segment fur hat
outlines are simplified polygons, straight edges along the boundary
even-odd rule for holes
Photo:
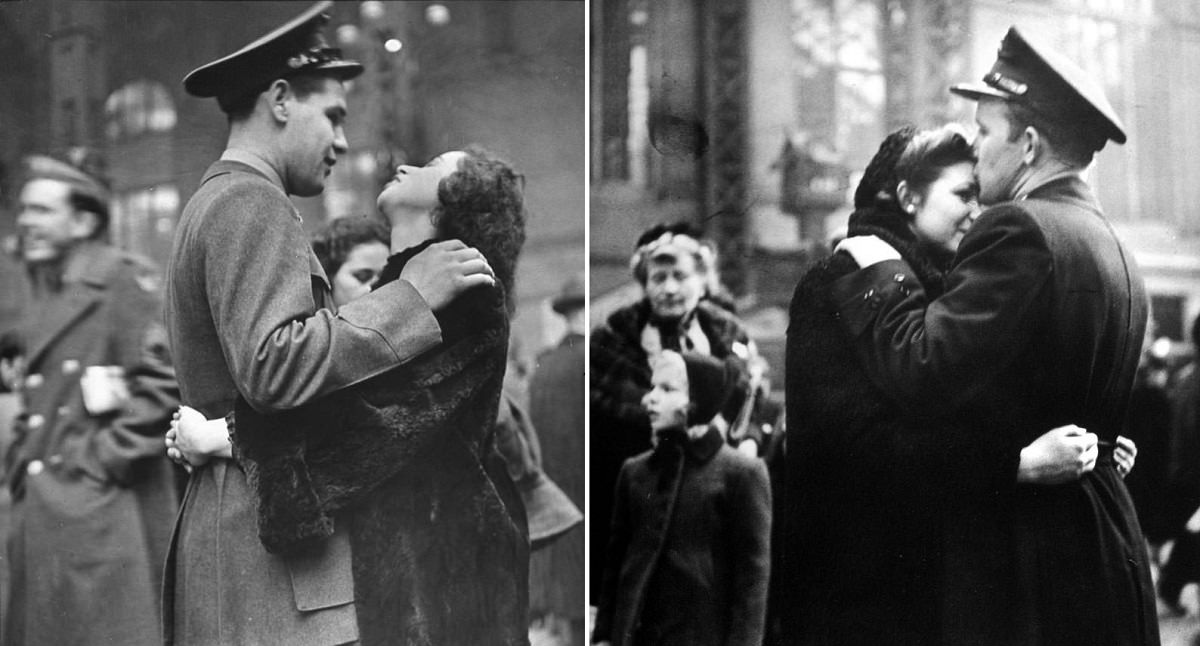
[[[736,383],[735,367],[730,363],[731,359],[723,361],[710,356],[691,352],[682,352],[682,356],[684,361],[688,382],[690,404],[688,412],[687,426],[692,426],[709,423],[723,407],[731,395]]]

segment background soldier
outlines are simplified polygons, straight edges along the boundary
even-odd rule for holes
[[[179,400],[161,326],[161,304],[156,270],[147,262],[106,244],[109,193],[102,182],[71,165],[41,156],[30,158],[19,200],[20,257],[32,282],[32,303],[16,333],[22,356],[4,361],[3,373],[10,387],[22,393],[23,411],[18,418],[6,470],[13,493],[13,522],[8,548],[12,571],[12,592],[5,616],[5,645],[112,643],[133,645],[160,643],[158,608],[162,565],[177,504],[172,468],[163,451],[161,434]]]

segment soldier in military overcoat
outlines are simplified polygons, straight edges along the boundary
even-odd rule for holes
[[[227,150],[208,170],[182,214],[168,270],[165,316],[184,401],[212,419],[230,413],[239,394],[256,411],[267,413],[293,409],[326,394],[375,376],[417,357],[443,340],[435,314],[465,289],[495,282],[484,256],[458,241],[438,242],[410,260],[399,278],[333,312],[329,280],[310,246],[291,195],[307,197],[320,194],[332,167],[348,149],[344,129],[347,111],[345,82],[361,73],[363,67],[327,44],[320,30],[333,3],[326,0],[236,52],[192,71],[183,81],[192,96],[214,97],[230,122]],[[269,554],[259,540],[255,496],[237,462],[216,460],[199,466],[193,473],[175,534],[165,581],[164,624],[168,644],[340,644],[359,640],[347,526],[338,522],[334,536],[311,553],[287,557]]]
[[[5,367],[9,385],[22,394],[23,410],[15,425],[15,441],[7,456],[6,471],[13,494],[12,530],[8,544],[13,586],[4,615],[5,645],[117,644],[159,644],[158,606],[162,566],[178,501],[173,470],[162,449],[161,433],[179,399],[166,351],[157,271],[150,262],[107,245],[108,193],[103,183],[72,165],[41,155],[29,160],[17,218],[21,258],[32,283],[32,300],[16,332],[22,356]]]

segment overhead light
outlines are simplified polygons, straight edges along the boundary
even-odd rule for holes
[[[425,17],[428,23],[437,26],[442,26],[446,24],[450,21],[450,13],[448,8],[442,4],[431,4],[425,8]]]
[[[346,24],[339,26],[336,30],[336,37],[339,42],[343,44],[350,45],[356,43],[359,37],[359,28],[353,24]]]
[[[360,13],[363,18],[371,20],[375,20],[381,18],[385,12],[384,3],[377,0],[369,0],[362,3],[360,7]]]

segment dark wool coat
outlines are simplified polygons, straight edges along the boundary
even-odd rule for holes
[[[239,394],[261,411],[292,409],[324,394],[389,370],[436,346],[441,339],[437,321],[424,300],[407,281],[395,281],[333,312],[328,279],[313,251],[296,210],[273,171],[230,160],[214,162],[181,216],[167,274],[165,317],[183,400],[210,418],[227,415]],[[178,644],[246,643],[341,644],[358,638],[348,532],[342,523],[322,552],[301,557],[269,555],[258,538],[255,499],[240,468],[229,460],[214,460],[193,471],[173,538],[164,587],[163,619],[167,642]]]
[[[507,357],[508,321],[502,287],[471,290],[437,313],[443,336],[442,345],[403,366],[292,411],[262,415],[240,400],[235,410],[234,448],[259,499],[259,534],[268,550],[277,553],[302,553],[332,537],[334,522],[349,522],[355,596],[361,641],[364,645],[527,644],[528,540],[523,508],[493,446],[493,432]],[[398,277],[405,262],[426,247],[429,242],[392,257],[381,276],[381,286]]]
[[[641,333],[650,320],[650,305],[646,299],[613,312],[605,324],[593,330],[589,340],[590,384],[590,491],[588,513],[591,519],[589,530],[591,546],[608,545],[608,528],[613,512],[613,496],[617,475],[624,461],[650,448],[650,424],[641,399],[650,389],[651,371],[646,353],[641,346]],[[736,344],[748,345],[749,338],[743,325],[729,312],[709,302],[701,301],[694,313],[710,344],[712,356],[722,359],[734,354]],[[592,549],[591,554],[591,596],[594,603],[604,571],[603,550]],[[731,420],[741,404],[740,397],[732,397],[726,408],[726,418]],[[749,378],[744,374],[737,390],[744,391]]]
[[[173,469],[164,452],[161,436],[179,399],[159,318],[161,303],[156,272],[144,261],[105,244],[86,243],[70,252],[60,292],[39,296],[27,310],[17,335],[28,363],[23,390],[23,410],[5,468],[14,491],[8,553],[12,589],[2,613],[6,632],[0,642],[17,646],[76,644],[161,644],[157,615],[162,567],[178,502]],[[85,407],[81,379],[89,367],[123,367],[130,397],[117,411],[92,414]]]
[[[585,508],[585,401],[586,393],[585,370],[585,340],[582,334],[566,335],[558,345],[540,354],[529,385],[530,400],[529,417],[539,436],[542,455],[542,468],[548,477],[555,482],[579,509]],[[587,604],[584,587],[584,532],[581,526],[570,531],[545,548],[534,552],[531,558],[531,611],[552,612],[559,616],[582,620]]]
[[[1143,283],[1132,258],[1110,228],[1084,181],[1071,175],[1033,189],[1025,200],[989,207],[963,239],[942,296],[931,301],[919,284],[900,278],[912,273],[904,261],[884,261],[836,281],[831,294],[861,362],[890,397],[920,411],[955,410],[962,420],[1015,446],[1024,446],[1051,427],[1075,422],[1111,444],[1123,427],[1146,322],[1147,304]],[[944,628],[952,643],[1083,644],[1158,644],[1159,638],[1145,542],[1127,490],[1107,450],[1095,468],[1077,482],[1051,487],[1019,487],[971,508],[971,516],[951,525]]]
[[[657,448],[628,460],[620,471],[611,540],[592,641],[610,641],[615,646],[654,644],[661,646],[760,646],[763,640],[770,559],[771,495],[765,463],[727,447],[719,431],[711,427],[704,436],[688,441],[682,432],[661,439]]]
[[[831,297],[831,284],[859,268],[847,254],[838,253],[815,265],[798,283],[791,302],[786,351],[786,391],[788,439],[785,512],[775,521],[784,524],[784,540],[778,548],[782,570],[774,577],[784,598],[778,605],[788,644],[933,644],[941,642],[941,570],[944,563],[942,516],[954,499],[984,501],[1014,485],[1019,450],[995,446],[986,436],[936,417],[912,417],[870,382],[837,318],[837,304]],[[917,270],[909,280],[921,281],[932,295],[941,292],[941,275],[922,259],[911,237],[879,226],[853,226],[851,235],[874,234],[889,241]],[[882,221],[901,231],[905,228],[901,214]]]

